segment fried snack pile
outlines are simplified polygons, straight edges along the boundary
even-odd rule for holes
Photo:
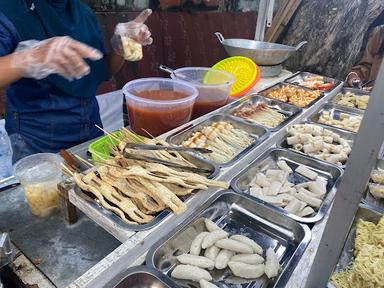
[[[244,149],[251,145],[256,140],[251,135],[244,131],[236,128],[227,122],[215,122],[210,125],[205,127],[200,131],[195,133],[187,140],[183,141],[182,146],[187,147],[195,147],[206,148],[214,152],[202,155],[204,157],[218,163],[226,163],[232,159]]]
[[[339,119],[335,119],[331,113],[330,111],[322,111],[322,112],[318,121],[320,123],[332,126],[350,131],[357,133],[359,129],[362,120],[362,116],[353,116],[345,113],[341,113]]]
[[[312,89],[316,90],[327,91],[333,88],[334,84],[334,83],[325,81],[323,76],[317,75],[312,75],[310,76],[305,78],[303,82],[299,84],[299,85]]]
[[[268,128],[272,128],[276,127],[286,119],[285,115],[273,109],[269,108],[267,104],[262,103],[255,105],[250,103],[246,103],[240,107],[235,110],[232,115],[251,121]]]
[[[338,288],[352,288],[357,287],[361,288],[380,287],[384,287],[384,218],[383,216],[377,225],[371,222],[362,220],[360,219],[357,224],[354,255],[355,253],[355,258],[352,264],[343,271],[334,273],[330,281]]]
[[[209,187],[213,187],[228,188],[227,183],[207,179],[206,177],[194,173],[178,171],[161,164],[130,160],[117,155],[114,159],[106,161],[106,165],[99,166],[96,170],[85,175],[75,173],[74,178],[78,186],[85,191],[93,194],[98,200],[103,207],[115,213],[124,221],[129,224],[144,224],[153,220],[155,214],[163,210],[168,208],[177,214],[183,213],[186,209],[186,205],[179,197],[185,196],[190,194],[195,190],[205,190]]]
[[[289,103],[302,108],[307,106],[314,101],[320,96],[320,90],[310,91],[290,85],[285,85],[278,88],[276,88],[266,93],[265,92],[265,96],[270,98]]]
[[[369,190],[369,191],[375,198],[380,199],[384,199],[384,170],[380,169],[375,169],[371,172],[371,176],[370,178],[372,182],[368,184]]]
[[[362,110],[366,110],[370,97],[369,95],[358,96],[351,92],[347,92],[344,94],[340,93],[336,95],[332,102],[335,104],[348,107],[362,109]]]

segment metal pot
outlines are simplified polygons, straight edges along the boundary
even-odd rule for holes
[[[219,32],[214,33],[224,47],[227,53],[231,56],[242,56],[250,58],[259,65],[263,65],[267,66],[278,65],[288,59],[292,54],[300,49],[307,41],[300,42],[296,47],[280,44],[258,41],[251,40],[245,39],[224,39],[223,35]]]

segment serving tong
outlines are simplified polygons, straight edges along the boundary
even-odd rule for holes
[[[173,146],[153,145],[143,144],[131,143],[127,143],[125,146],[124,150],[127,149],[144,150],[148,150],[159,151],[157,150],[171,151],[190,152],[206,154],[211,153],[214,151],[204,148],[195,147],[193,148],[187,147]]]
[[[170,151],[195,152],[204,153],[212,153],[212,151],[208,149],[204,148],[190,148],[182,147],[174,146],[176,147],[171,146],[149,145],[145,144],[127,143],[124,148],[123,153],[123,157],[134,160],[141,161],[150,162],[164,165],[169,167],[181,169],[195,173],[212,173],[211,169],[200,168],[187,166],[164,160],[153,157],[135,154],[128,152],[127,149],[140,150],[150,150],[157,151],[161,150]]]

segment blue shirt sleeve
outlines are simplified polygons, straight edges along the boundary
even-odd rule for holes
[[[0,57],[3,56],[7,55],[13,52],[17,46],[18,42],[19,42],[18,39],[17,32],[15,27],[12,23],[5,15],[0,12]]]

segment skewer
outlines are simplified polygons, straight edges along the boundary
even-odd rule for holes
[[[75,154],[74,156],[80,161],[91,168],[95,167],[94,166],[93,164],[83,158],[78,155]]]
[[[95,124],[95,125],[98,129],[102,131],[110,137],[114,139],[119,142],[122,141],[116,137],[112,134],[101,127],[99,125]]]
[[[68,175],[66,176],[73,177],[74,173],[74,172],[69,169],[66,164],[61,163],[61,167],[63,168],[63,172],[66,174]]]

